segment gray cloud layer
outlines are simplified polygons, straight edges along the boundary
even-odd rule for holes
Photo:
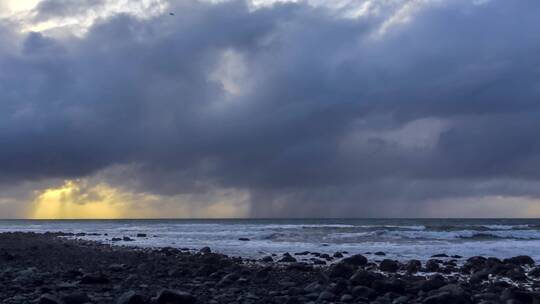
[[[84,37],[55,38],[34,32],[21,37],[0,25],[0,38],[11,37],[12,45],[0,45],[0,182],[9,184],[38,179],[82,177],[116,165],[131,166],[135,172],[114,181],[151,192],[168,195],[204,191],[209,187],[235,188],[250,191],[254,216],[294,215],[328,215],[328,205],[334,206],[333,216],[390,214],[378,206],[408,210],[412,205],[420,209],[428,200],[491,195],[539,197],[540,161],[540,33],[540,2],[535,0],[513,1],[492,1],[481,4],[463,0],[427,5],[415,13],[409,22],[392,27],[378,36],[384,17],[344,19],[325,9],[299,4],[284,4],[253,10],[239,0],[218,4],[182,1],[171,8],[176,14],[144,20],[121,14],[96,23]],[[49,0],[39,5],[37,16],[43,20],[79,9]],[[101,5],[103,1],[85,1],[89,5]]]

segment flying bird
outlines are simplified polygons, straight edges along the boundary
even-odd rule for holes
[[[170,16],[174,16],[176,14],[172,12],[169,13]]]

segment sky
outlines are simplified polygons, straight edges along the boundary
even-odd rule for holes
[[[349,217],[540,217],[540,33],[540,2],[536,0],[304,0],[293,1],[257,0],[0,0],[0,218],[76,218]]]

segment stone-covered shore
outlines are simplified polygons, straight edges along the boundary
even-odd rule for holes
[[[60,233],[0,233],[0,303],[80,304],[85,303],[120,303],[124,304],[153,303],[282,303],[423,303],[427,304],[446,303],[503,303],[507,304],[540,303],[540,269],[529,256],[521,256],[504,260],[482,257],[451,257],[441,254],[424,263],[415,260],[404,263],[386,259],[383,252],[377,254],[378,260],[369,260],[357,253],[337,253],[332,257],[315,253],[301,252],[283,256],[267,257],[260,261],[244,260],[214,253],[208,247],[198,251],[168,248],[154,249],[137,249],[66,238]],[[325,265],[331,259],[333,263]]]

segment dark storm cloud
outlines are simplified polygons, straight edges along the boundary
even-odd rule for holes
[[[540,196],[534,186],[540,177],[540,108],[540,33],[532,29],[540,28],[539,1],[492,1],[479,5],[467,0],[427,5],[414,14],[408,23],[394,25],[384,33],[378,31],[385,20],[381,17],[347,19],[336,16],[331,11],[302,4],[283,4],[252,11],[244,3],[235,1],[218,4],[183,1],[170,9],[176,13],[145,20],[121,14],[95,24],[84,37],[52,38],[40,33],[29,33],[17,51],[0,56],[0,161],[1,181],[10,182],[49,178],[84,177],[115,165],[131,165],[135,173],[116,180],[158,194],[172,194],[204,191],[208,187],[229,187],[250,191],[253,215],[325,215],[329,204],[335,205],[333,215],[386,214],[379,204],[400,210],[433,199],[489,195]],[[227,92],[227,84],[216,81],[214,75],[229,53],[245,67],[239,78],[240,94]],[[55,0],[40,3],[36,16],[65,16],[72,7]]]

